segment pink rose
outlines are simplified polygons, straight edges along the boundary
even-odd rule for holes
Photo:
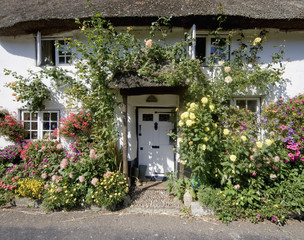
[[[86,179],[82,176],[79,176],[79,180],[80,182],[84,182],[85,180]]]
[[[279,162],[280,161],[280,157],[279,156],[275,156],[274,159],[275,162]]]
[[[73,173],[70,173],[69,176],[71,178],[73,178]]]
[[[57,144],[56,148],[59,150],[61,150],[63,148],[62,144]]]
[[[146,47],[152,47],[153,43],[152,39],[148,39],[150,40],[146,40],[145,43]]]
[[[234,185],[234,187],[236,190],[240,189],[240,185],[238,184],[236,185]]]
[[[111,172],[107,171],[109,172],[107,172],[102,176],[105,178],[109,177],[110,175],[111,177]]]
[[[91,182],[95,187],[98,181],[98,178],[93,178]]]
[[[66,167],[68,164],[68,160],[64,158],[61,162],[60,165],[61,170],[62,169],[66,168]]]
[[[270,178],[273,179],[274,179],[278,177],[274,174],[270,174]]]
[[[57,192],[61,192],[62,190],[61,186],[60,188],[59,186],[56,190]]]
[[[46,179],[47,178],[47,174],[46,173],[42,173],[41,176],[41,178]]]

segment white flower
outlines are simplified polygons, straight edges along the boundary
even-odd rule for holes
[[[226,78],[225,76],[225,82],[229,84],[230,82],[231,84],[232,80],[231,76],[227,76]]]
[[[223,66],[225,62],[222,60],[218,62],[219,67],[220,66]]]

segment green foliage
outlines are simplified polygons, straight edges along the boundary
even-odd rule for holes
[[[219,192],[219,189],[214,189],[211,187],[207,187],[201,186],[198,190],[197,197],[198,195],[198,201],[203,205],[210,207],[215,210],[219,208],[221,205],[221,201],[220,201],[218,196]]]
[[[29,110],[34,111],[43,110],[45,107],[43,103],[46,100],[50,100],[51,93],[47,86],[42,82],[44,75],[43,71],[36,73],[29,70],[29,75],[30,76],[26,77],[19,75],[15,72],[5,69],[5,75],[9,75],[16,79],[16,82],[8,83],[7,86],[14,90],[13,96],[15,96],[14,101],[19,101],[25,103],[25,107]]]
[[[188,189],[193,198],[196,198],[196,194],[192,187],[192,186],[191,182],[189,178],[177,178],[177,173],[171,174],[172,173],[167,173],[167,176],[168,180],[166,181],[166,185],[168,188],[168,192],[173,194],[178,197],[179,200],[183,201],[184,195],[187,189]]]

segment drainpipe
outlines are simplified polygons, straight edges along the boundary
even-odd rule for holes
[[[128,161],[127,157],[128,153],[128,126],[127,109],[127,95],[123,95],[123,106],[122,110],[123,114],[123,172],[126,178],[128,178]]]

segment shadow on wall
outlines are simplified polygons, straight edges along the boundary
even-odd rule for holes
[[[275,101],[279,99],[279,97],[283,97],[281,98],[286,99],[292,97],[288,95],[287,90],[287,85],[292,83],[293,82],[289,79],[284,79],[285,81],[282,85],[278,87],[278,86],[273,87],[270,92],[269,92],[265,101],[266,106],[267,105],[271,102],[269,101]]]
[[[35,40],[34,36],[30,35],[32,36],[16,37],[1,37],[0,39],[1,47],[9,54],[28,58],[35,59],[36,55],[35,44]]]

